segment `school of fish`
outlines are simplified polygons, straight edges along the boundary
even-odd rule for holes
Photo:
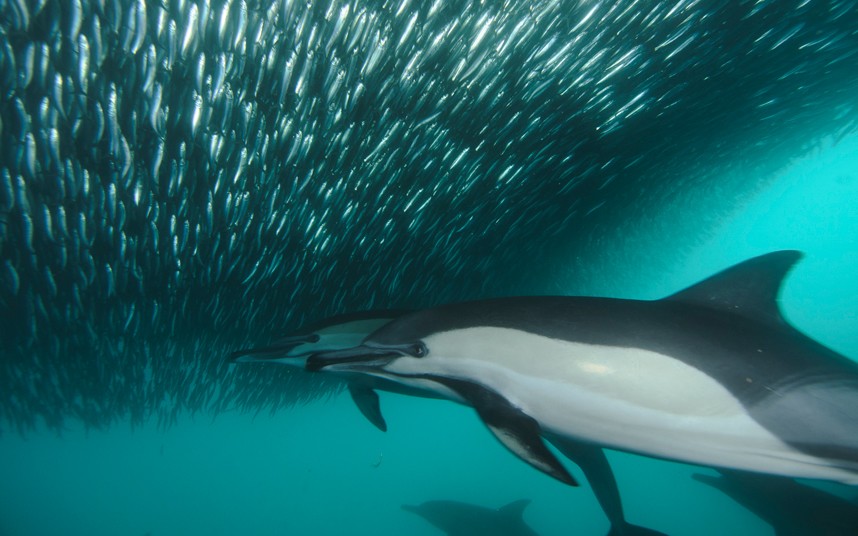
[[[622,225],[627,211],[651,209],[690,185],[726,191],[757,188],[757,183],[724,185],[711,166],[779,165],[820,138],[854,132],[858,115],[858,4],[854,1],[663,2],[532,1],[296,0],[7,0],[0,3],[0,430],[61,429],[70,418],[98,428],[129,418],[135,425],[153,418],[166,427],[184,413],[274,410],[338,390],[341,384],[268,368],[230,367],[224,356],[232,349],[314,319],[354,310],[421,306],[515,292],[533,273],[533,264],[559,243],[602,248],[600,222]]]

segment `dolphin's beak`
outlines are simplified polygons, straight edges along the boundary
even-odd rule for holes
[[[381,366],[402,355],[399,351],[387,348],[376,348],[364,346],[358,346],[352,348],[314,353],[308,357],[305,368],[308,371],[315,372],[330,367],[340,370],[348,370],[352,368],[371,366]]]
[[[244,349],[233,352],[230,356],[230,361],[234,363],[239,363],[269,361],[279,362],[296,366],[303,366],[306,353],[290,354],[293,350],[302,345],[316,342],[320,339],[317,334],[287,337],[281,339],[268,346],[248,349]]]

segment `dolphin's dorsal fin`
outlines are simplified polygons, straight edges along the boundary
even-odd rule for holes
[[[516,519],[522,519],[524,510],[532,501],[529,499],[522,499],[520,500],[514,501],[502,507],[498,508],[498,512]]]
[[[694,285],[667,297],[666,300],[698,305],[728,311],[758,321],[779,325],[785,323],[777,303],[777,299],[783,282],[788,272],[802,258],[802,253],[794,250],[784,250],[766,254],[750,259],[726,269]]]

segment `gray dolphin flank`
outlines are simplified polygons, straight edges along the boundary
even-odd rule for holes
[[[776,300],[783,279],[801,255],[794,251],[779,251],[748,260],[667,298],[651,301],[582,297],[515,297],[451,304],[406,314],[384,325],[353,348],[313,354],[306,361],[307,370],[363,374],[472,406],[494,435],[510,450],[536,468],[564,482],[573,483],[571,476],[543,443],[543,438],[558,445],[586,443],[678,461],[782,475],[858,484],[858,364],[803,335],[782,318]]]

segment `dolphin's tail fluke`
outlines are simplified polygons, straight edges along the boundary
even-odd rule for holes
[[[628,523],[623,524],[613,524],[607,536],[667,536],[666,534],[659,531]]]

